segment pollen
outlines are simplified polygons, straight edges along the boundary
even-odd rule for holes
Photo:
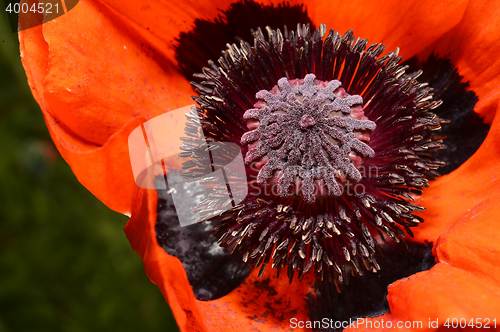
[[[331,195],[340,197],[345,181],[360,181],[362,176],[359,170],[363,160],[373,156],[375,152],[368,146],[369,134],[377,126],[363,115],[361,96],[347,94],[337,79],[327,82],[317,80],[314,74],[307,74],[304,79],[289,80],[282,77],[271,91],[261,90],[256,95],[258,101],[253,108],[246,111],[243,117],[250,131],[242,136],[241,143],[249,146],[245,161],[248,165],[252,163],[259,169],[257,183],[261,185],[267,184],[276,185],[278,195],[282,197],[293,195],[300,197],[307,203],[314,203],[316,198]]]

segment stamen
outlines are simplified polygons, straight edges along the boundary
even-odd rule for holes
[[[413,213],[424,209],[412,204],[414,195],[419,195],[438,174],[436,170],[445,164],[435,158],[437,149],[443,149],[442,138],[431,134],[447,122],[430,112],[441,104],[433,99],[431,89],[416,80],[421,72],[406,74],[397,50],[380,57],[385,48],[381,43],[367,47],[368,40],[354,38],[352,30],[343,36],[331,29],[326,36],[326,25],[312,33],[307,25],[298,25],[297,31],[267,29],[267,40],[260,29],[253,31],[254,45],[241,41],[240,46],[230,44],[217,63],[211,61],[198,77],[202,82],[193,84],[200,97],[192,97],[200,105],[189,117],[193,123],[191,127],[203,127],[203,136],[210,142],[229,142],[239,145],[247,163],[247,179],[231,178],[233,195],[240,188],[248,189],[248,198],[231,208],[214,186],[214,194],[200,204],[198,211],[218,211],[211,220],[218,223],[214,231],[220,245],[242,253],[244,261],[262,269],[269,264],[279,272],[285,269],[290,280],[297,274],[300,281],[308,270],[319,280],[328,280],[337,284],[345,282],[349,277],[379,270],[378,258],[385,241],[401,242],[423,219]],[[199,145],[198,134],[187,128],[183,155],[190,155],[193,160],[185,164],[185,177],[192,179],[214,171],[200,168],[206,164],[195,147]]]

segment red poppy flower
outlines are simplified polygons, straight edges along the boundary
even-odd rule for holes
[[[232,1],[191,3],[140,2],[105,0],[98,1],[82,0],[73,10],[51,22],[20,32],[21,56],[34,97],[40,105],[51,135],[58,149],[82,184],[113,210],[132,216],[125,229],[132,246],[142,257],[147,275],[162,291],[182,331],[212,331],[256,328],[260,331],[291,330],[291,317],[298,322],[310,321],[322,295],[313,289],[314,278],[307,274],[301,282],[288,283],[288,278],[270,276],[269,271],[259,280],[256,270],[238,277],[230,294],[211,301],[201,301],[196,298],[185,270],[188,266],[166,252],[158,243],[157,234],[161,212],[157,207],[167,201],[154,190],[139,189],[135,184],[128,154],[127,139],[132,130],[149,119],[168,111],[191,104],[190,97],[195,94],[184,74],[191,72],[220,51],[215,45],[234,42],[225,26],[235,30],[254,22],[306,20],[317,26],[322,22],[340,31],[354,30],[357,36],[384,43],[390,50],[400,46],[404,59],[416,57],[422,62],[432,54],[450,59],[445,63],[457,68],[459,74],[477,96],[474,112],[491,125],[488,135],[477,151],[457,169],[433,182],[417,202],[428,210],[419,214],[426,222],[414,230],[414,242],[432,242],[436,265],[429,269],[389,284],[387,299],[390,311],[380,316],[364,320],[365,324],[351,327],[365,329],[418,321],[423,325],[402,326],[409,329],[434,329],[455,318],[477,326],[500,317],[500,283],[497,258],[500,247],[496,240],[496,210],[500,205],[499,180],[497,176],[500,153],[499,120],[497,113],[500,63],[497,59],[500,16],[500,4],[479,1],[409,1],[405,2],[373,1],[330,2],[318,0],[296,7],[301,2],[291,1],[288,7],[264,0],[249,5],[261,8],[256,17],[250,10],[236,20],[229,16],[236,8]],[[443,75],[458,77],[442,62],[427,59],[431,72],[428,80],[439,82]],[[454,136],[475,139],[474,133],[463,131]],[[466,141],[450,158],[469,148]],[[41,19],[21,15],[20,25],[27,24],[24,20]],[[298,13],[283,10],[299,7]],[[184,131],[183,127],[173,126],[174,130]],[[450,90],[450,84],[444,84],[444,90]]]

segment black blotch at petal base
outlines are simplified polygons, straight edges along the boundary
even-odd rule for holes
[[[189,33],[181,33],[177,40],[176,57],[182,73],[188,80],[192,80],[193,74],[201,72],[202,68],[207,66],[208,60],[216,61],[221,55],[222,50],[226,50],[226,44],[238,43],[238,38],[249,42],[253,42],[251,31],[258,28],[265,29],[266,25],[274,29],[286,27],[290,30],[296,29],[298,23],[309,24],[314,31],[314,26],[305,9],[301,6],[291,6],[287,3],[270,6],[264,6],[252,1],[241,1],[233,4],[213,21],[199,19],[195,21],[195,26]]]
[[[315,285],[315,293],[309,294],[308,307],[310,321],[321,321],[326,318],[329,324],[328,328],[315,329],[315,331],[327,332],[339,332],[344,328],[335,328],[335,322],[347,322],[366,317],[377,317],[386,313],[389,309],[387,298],[387,286],[395,281],[421,271],[430,269],[435,263],[432,254],[432,244],[424,244],[407,241],[408,250],[404,246],[387,242],[383,250],[383,256],[378,262],[382,269],[376,273],[367,272],[364,276],[350,278],[348,285],[340,284],[341,293],[338,293],[334,285],[326,281],[321,282],[317,281]]]
[[[490,127],[473,111],[478,99],[474,91],[468,90],[469,84],[463,81],[463,77],[458,74],[457,68],[453,66],[449,59],[444,58],[440,58],[432,53],[427,60],[419,64],[417,58],[412,58],[405,63],[411,67],[406,72],[412,72],[422,68],[423,73],[419,78],[419,82],[427,82],[434,90],[434,95],[436,100],[442,99],[443,104],[433,111],[440,117],[446,119],[451,120],[451,124],[444,124],[441,130],[435,132],[435,136],[447,136],[444,142],[446,148],[438,151],[438,159],[446,162],[446,166],[439,168],[438,172],[443,175],[451,172],[456,169],[472,156],[480,146],[486,137]]]
[[[213,300],[228,294],[242,283],[251,271],[251,267],[243,262],[241,253],[229,254],[229,250],[221,248],[217,243],[217,238],[209,234],[215,226],[213,223],[202,223],[181,227],[176,212],[172,197],[167,190],[157,190],[158,196],[156,231],[156,235],[159,245],[169,254],[176,257],[181,261],[193,290],[196,298],[203,301]]]

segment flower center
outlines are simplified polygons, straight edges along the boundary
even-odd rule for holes
[[[246,164],[253,164],[259,171],[256,182],[261,185],[276,185],[278,194],[282,197],[293,195],[298,196],[311,205],[319,196],[340,196],[345,182],[351,180],[357,182],[362,178],[361,169],[363,161],[373,156],[374,152],[368,145],[370,133],[376,128],[375,123],[364,116],[362,105],[363,101],[361,96],[347,94],[338,80],[326,81],[316,80],[314,74],[307,74],[304,79],[293,79],[281,78],[271,91],[261,90],[256,95],[257,102],[252,109],[247,110],[244,115],[249,131],[242,136],[241,143],[248,145],[249,150],[245,159]]]
[[[199,152],[199,135],[192,128],[202,126],[203,138],[210,142],[230,142],[241,147],[247,166],[246,178],[228,178],[232,194],[249,193],[243,201],[231,207],[226,195],[221,194],[228,187],[214,185],[213,193],[198,206],[199,212],[207,211],[218,224],[213,233],[218,236],[220,245],[243,254],[243,260],[259,268],[261,277],[267,265],[280,271],[284,270],[291,281],[297,272],[300,281],[311,268],[316,279],[333,281],[337,288],[351,276],[380,271],[378,260],[383,254],[385,241],[401,242],[423,219],[414,213],[425,209],[413,203],[413,195],[420,195],[430,180],[439,175],[436,170],[445,164],[436,159],[436,150],[443,148],[442,138],[433,134],[445,121],[431,111],[442,103],[432,99],[432,89],[416,80],[422,72],[404,73],[408,66],[400,66],[399,49],[381,56],[385,48],[381,43],[368,46],[368,40],[355,38],[350,30],[343,36],[322,24],[314,33],[305,25],[299,25],[296,31],[266,29],[269,37],[265,38],[261,29],[253,30],[254,44],[229,45],[217,63],[211,61],[197,77],[202,83],[192,83],[199,95],[192,98],[200,105],[188,117],[193,119],[186,128],[183,153],[193,158],[184,164],[186,179],[196,179],[197,174],[206,174],[206,161]],[[212,180],[209,173],[203,180],[208,183]]]

